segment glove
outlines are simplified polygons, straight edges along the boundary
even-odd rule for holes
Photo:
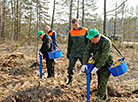
[[[40,52],[42,51],[38,51],[39,56],[40,55],[44,55]]]
[[[67,58],[70,59],[70,54],[67,54]]]
[[[83,72],[87,71],[88,68],[87,65],[83,65],[81,68],[82,73]]]
[[[98,70],[98,68],[94,67],[92,71],[91,72],[92,76],[94,73],[95,75]]]

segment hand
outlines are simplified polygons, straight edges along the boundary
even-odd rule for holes
[[[98,70],[98,68],[94,67],[92,71],[91,72],[92,76],[94,73],[95,75]]]
[[[83,65],[81,68],[82,73],[83,72],[87,71],[88,68],[87,65]]]
[[[70,54],[67,54],[67,58],[70,59]]]
[[[39,56],[40,55],[44,55],[40,52],[42,51],[38,51]]]

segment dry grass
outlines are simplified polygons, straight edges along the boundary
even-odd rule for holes
[[[66,45],[60,44],[60,48],[64,53],[62,58],[56,59],[55,72],[55,78],[53,78],[47,79],[47,71],[45,67],[45,62],[43,59],[43,72],[45,72],[42,79],[39,78],[39,66],[34,66],[30,68],[31,65],[35,62],[36,62],[35,51],[36,48],[32,46],[19,47],[14,51],[10,49],[8,45],[1,45],[0,48],[1,53],[0,56],[0,89],[0,100],[4,100],[1,102],[32,102],[30,101],[37,102],[86,102],[86,75],[80,71],[80,62],[77,62],[76,66],[75,67],[72,86],[66,88],[65,85],[67,81],[67,74],[68,60],[66,57]],[[138,49],[137,47],[133,49],[131,48],[120,48],[120,50],[126,58],[126,62],[127,62],[129,68],[126,74],[123,75],[115,78],[111,76],[108,84],[109,96],[111,97],[110,102],[137,102],[138,98],[137,88],[138,86],[138,76],[137,78],[138,71],[138,67],[137,69],[138,63],[138,58],[137,51],[138,53]],[[91,81],[91,100],[94,98],[97,91],[97,76],[93,76],[93,81]],[[117,54],[115,50],[113,52],[116,60],[117,59],[121,57]],[[6,49],[9,48],[9,50],[3,50]],[[3,66],[4,64],[5,62],[5,66]],[[12,57],[15,56],[17,57]]]

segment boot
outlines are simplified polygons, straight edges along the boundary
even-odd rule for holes
[[[54,77],[54,73],[53,75],[48,75],[47,78],[49,78]]]
[[[107,101],[99,97],[95,97],[95,99],[90,102],[105,102]]]
[[[49,78],[53,76],[49,75],[46,77]]]
[[[72,83],[72,78],[69,78],[68,83],[66,85],[67,87],[71,85]]]
[[[47,78],[54,77],[54,66],[53,66],[49,68],[48,69],[48,74]]]

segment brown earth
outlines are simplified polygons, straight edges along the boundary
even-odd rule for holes
[[[81,63],[78,61],[75,67],[74,73],[73,82],[71,86],[67,88],[65,85],[67,81],[67,74],[68,60],[66,57],[66,45],[60,45],[62,51],[64,52],[63,57],[56,59],[55,72],[55,78],[51,78],[47,79],[47,71],[45,67],[45,60],[43,60],[43,72],[45,72],[41,80],[39,77],[39,63],[36,62],[36,48],[33,46],[18,47],[16,46],[4,44],[0,45],[0,101],[5,102],[86,102],[86,91],[87,93],[86,86],[86,75],[80,71]],[[138,47],[135,47],[131,48],[127,47],[127,48],[124,47],[120,49],[124,56],[125,54],[127,64],[128,66],[128,70],[125,74],[118,77],[115,77],[111,76],[108,85],[108,90],[109,98],[108,102],[138,102],[138,66]],[[94,99],[95,95],[97,91],[97,76],[95,75],[96,76],[92,76],[91,87],[91,100]],[[114,49],[113,51],[116,60],[120,57]]]

